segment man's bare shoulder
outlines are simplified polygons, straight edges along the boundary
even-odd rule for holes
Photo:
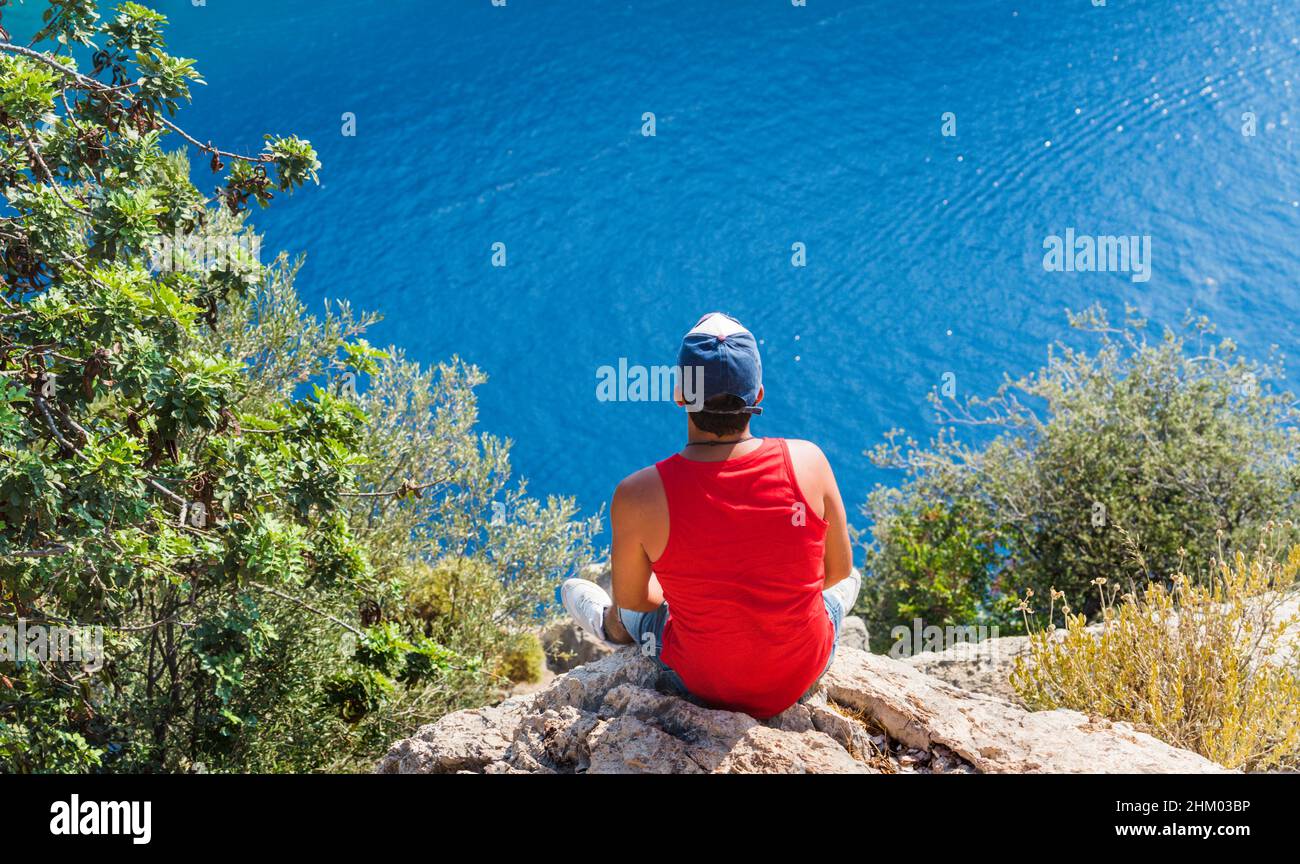
[[[792,459],[800,463],[810,466],[829,466],[828,460],[819,446],[813,442],[801,439],[786,439],[786,443]]]
[[[657,470],[653,465],[625,477],[616,487],[610,509],[615,548],[621,543],[636,543],[649,561],[657,560],[663,552],[666,544],[668,514],[666,494]]]
[[[810,441],[795,439],[786,441],[794,476],[794,480],[819,517],[826,518],[826,496],[837,488],[833,472],[826,457],[820,447]]]
[[[629,475],[617,484],[614,496],[616,502],[622,502],[635,506],[656,502],[664,497],[662,482],[655,466],[651,465]]]

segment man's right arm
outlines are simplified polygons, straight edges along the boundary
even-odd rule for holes
[[[821,461],[824,474],[824,488],[825,518],[828,523],[824,561],[824,590],[849,577],[853,567],[851,546],[845,509],[833,472],[826,457],[822,455]]]
[[[818,450],[819,461],[818,472],[822,478],[822,497],[826,507],[826,558],[823,563],[827,573],[822,584],[823,591],[849,577],[853,570],[853,544],[849,539],[849,518],[844,511],[844,500],[840,495],[840,486],[835,481],[835,475],[825,453]]]
[[[852,550],[845,509],[833,471],[825,455],[817,445],[804,440],[793,439],[787,442],[796,471],[796,481],[811,505],[820,500],[822,508],[821,516],[827,523],[824,558],[824,589],[831,587],[849,576],[852,570]]]

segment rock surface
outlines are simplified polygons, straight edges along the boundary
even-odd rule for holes
[[[1071,710],[1030,712],[1003,699],[962,689],[887,657],[847,651],[850,655],[834,665],[823,682],[829,699],[875,721],[889,737],[909,747],[928,751],[937,745],[946,747],[982,773],[1219,773],[1226,770],[1195,753],[1172,747],[1125,724],[1096,719]]]
[[[869,635],[866,623],[862,618],[855,616],[847,616],[842,620],[838,641],[839,645],[861,650],[868,650],[869,640]]]
[[[774,773],[1217,772],[1224,769],[1195,754],[1166,745],[1124,724],[1090,719],[1074,711],[1029,712],[1005,700],[956,687],[895,660],[841,645],[832,668],[810,698],[761,724],[747,715],[705,708],[659,691],[656,665],[628,649],[574,669],[535,694],[512,698],[496,706],[453,713],[395,744],[376,768],[377,773]]]
[[[612,647],[587,633],[580,627],[566,618],[552,625],[541,632],[540,637],[546,657],[546,663],[549,670],[556,673],[563,673],[609,655],[615,651]]]
[[[1016,657],[1028,648],[1029,637],[1011,636],[957,644],[943,651],[917,653],[900,661],[919,671],[967,690],[999,697],[1015,703],[1021,703],[1009,681]]]

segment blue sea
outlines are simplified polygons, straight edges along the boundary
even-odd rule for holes
[[[1129,303],[1156,322],[1179,323],[1187,309],[1208,315],[1249,353],[1294,348],[1300,316],[1300,149],[1295,148],[1300,57],[1300,3],[1251,0],[1177,2],[838,0],[571,2],[464,0],[210,0],[152,2],[169,16],[171,50],[197,59],[207,81],[181,121],[199,139],[255,151],[267,131],[310,137],[323,159],[322,183],[255,215],[270,248],[308,255],[298,286],[314,308],[338,296],[386,316],[371,336],[430,364],[457,354],[491,375],[480,392],[482,427],[515,440],[513,463],[533,492],[574,494],[587,514],[603,506],[620,477],[677,449],[685,437],[683,416],[672,404],[598,401],[596,370],[607,364],[672,364],[679,338],[704,311],[734,313],[763,340],[767,397],[757,433],[815,439],[829,455],[852,514],[876,482],[898,482],[863,455],[892,426],[925,438],[935,429],[926,394],[950,375],[959,395],[991,391],[1004,374],[1035,369],[1051,340],[1069,336],[1064,311],[1100,301],[1116,312]],[[1065,233],[1150,236],[1150,280],[1137,282],[1124,272],[1046,272],[1043,240]],[[494,243],[506,244],[506,267],[491,266]],[[795,243],[806,249],[806,267],[792,266]],[[355,136],[343,135],[344,113],[355,114]],[[643,135],[645,113],[654,114],[655,135]]]

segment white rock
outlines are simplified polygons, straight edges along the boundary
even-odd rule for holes
[[[375,770],[379,773],[787,773],[1160,772],[1198,773],[1224,770],[1200,756],[1166,745],[1123,724],[1091,719],[1071,710],[1031,713],[1007,701],[966,691],[920,672],[901,662],[842,645],[822,685],[806,701],[763,723],[743,714],[705,708],[655,689],[660,676],[655,664],[629,649],[572,670],[531,697],[511,699],[495,707],[452,713],[393,746]]]

